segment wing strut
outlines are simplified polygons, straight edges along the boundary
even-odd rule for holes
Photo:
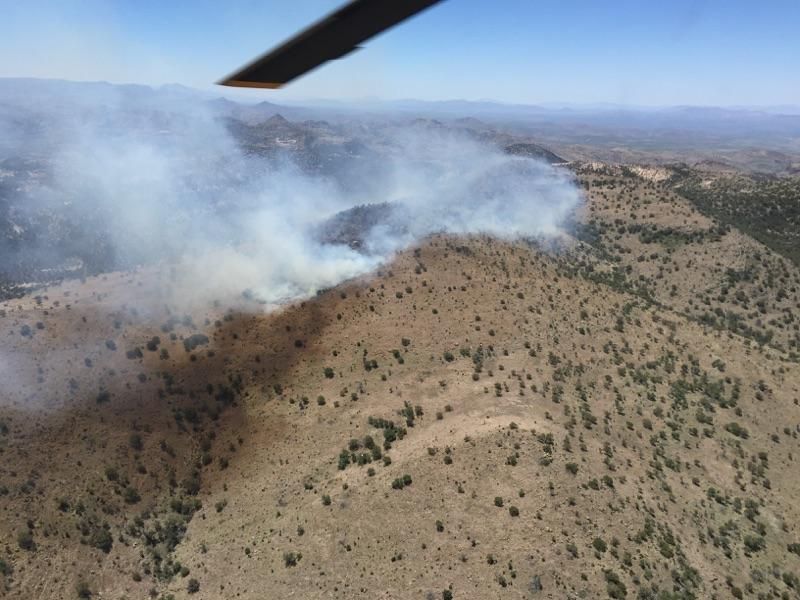
[[[358,49],[363,42],[442,0],[353,0],[321,20],[219,82],[219,84],[233,87],[278,88],[330,60],[341,58]]]

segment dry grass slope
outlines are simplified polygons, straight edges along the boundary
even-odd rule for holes
[[[798,427],[800,388],[795,328],[774,326],[769,340],[703,319],[703,310],[732,310],[740,288],[752,304],[764,299],[766,314],[742,319],[755,333],[798,309],[797,269],[736,230],[727,230],[639,174],[581,173],[590,193],[581,241],[554,253],[480,237],[465,239],[433,237],[371,277],[348,283],[305,302],[266,314],[228,311],[224,305],[171,314],[157,300],[159,277],[150,273],[118,274],[48,290],[39,300],[27,297],[1,306],[0,332],[11,357],[29,357],[3,376],[0,487],[1,570],[5,596],[11,598],[407,598],[764,598],[800,596]],[[757,277],[730,283],[726,270],[750,267]],[[785,298],[762,282],[784,277]]]

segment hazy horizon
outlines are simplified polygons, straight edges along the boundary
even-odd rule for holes
[[[54,77],[11,76],[0,76],[0,81],[33,81],[75,84],[145,87],[157,91],[172,88],[182,88],[188,91],[214,99],[224,98],[235,102],[253,104],[264,102],[291,107],[322,105],[355,106],[373,104],[391,104],[414,103],[434,105],[460,104],[479,105],[493,105],[524,108],[538,108],[548,110],[614,110],[618,109],[631,110],[654,111],[686,108],[776,112],[784,111],[788,114],[800,114],[800,103],[744,104],[641,104],[606,102],[582,102],[554,99],[533,103],[508,101],[490,97],[472,99],[456,97],[438,99],[434,100],[407,96],[385,97],[371,95],[347,97],[331,97],[319,96],[274,98],[272,90],[255,90],[239,89],[213,85],[207,87],[193,86],[177,82],[168,82],[155,84],[133,81],[116,82],[99,79],[73,79]]]

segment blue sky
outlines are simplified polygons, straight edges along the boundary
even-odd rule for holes
[[[621,0],[446,0],[441,5],[367,43],[365,49],[310,74],[282,91],[257,91],[249,94],[276,101],[309,98],[350,98],[489,99],[517,103],[616,103],[642,105],[800,105],[800,0],[675,0],[668,2]],[[26,76],[155,84],[174,83],[209,89],[212,83],[339,5],[341,0],[0,0],[0,76]]]

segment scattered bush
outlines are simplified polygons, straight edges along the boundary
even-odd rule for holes
[[[27,530],[20,531],[17,537],[18,546],[22,549],[28,551],[33,551],[35,548],[35,544],[31,531]]]
[[[412,479],[410,475],[406,474],[400,478],[396,478],[392,483],[392,488],[398,490],[402,489],[407,486],[411,485]]]
[[[134,504],[140,501],[141,498],[138,491],[132,486],[125,487],[123,494],[123,498],[126,503],[130,504]]]
[[[109,553],[113,545],[113,539],[110,533],[107,529],[98,526],[92,533],[89,539],[89,544],[92,546],[101,550],[105,553]]]
[[[295,567],[302,557],[301,553],[290,552],[286,552],[283,556],[284,562],[286,567]]]
[[[132,433],[129,438],[129,444],[132,449],[138,452],[143,449],[143,444],[142,440],[141,435],[137,433]]]
[[[749,434],[748,430],[740,425],[736,422],[731,422],[724,426],[725,430],[739,438],[744,439],[749,439]]]
[[[757,535],[746,535],[743,540],[745,548],[750,552],[757,552],[763,550],[767,544],[763,536]]]
[[[620,600],[627,597],[627,590],[625,585],[621,581],[616,573],[610,570],[605,570],[604,575],[607,585],[607,592],[610,598],[617,600]]]
[[[186,352],[191,352],[197,348],[197,347],[206,345],[209,343],[209,339],[206,335],[202,334],[193,334],[183,340],[183,344]]]
[[[76,584],[76,589],[75,587],[77,597],[81,599],[89,599],[93,595],[91,590],[88,584],[83,580],[79,580]]]

